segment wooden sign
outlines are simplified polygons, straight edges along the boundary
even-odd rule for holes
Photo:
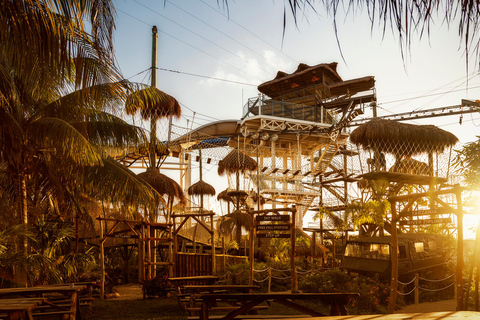
[[[288,233],[257,233],[257,238],[289,238],[292,236]]]
[[[289,231],[290,229],[290,225],[288,224],[271,224],[267,225],[259,225],[256,227],[258,231],[259,230],[276,230]]]
[[[402,213],[402,215],[411,215],[416,216],[431,215],[444,214],[451,213],[446,211],[448,211],[447,208],[440,207],[442,208],[424,210],[408,211]]]
[[[122,234],[117,234],[113,235],[106,235],[107,237],[122,238],[138,238],[138,235],[134,235]]]
[[[256,221],[281,221],[285,222],[286,221],[290,221],[290,216],[288,215],[266,215],[264,216],[256,216]]]
[[[436,218],[434,219],[423,219],[413,220],[399,221],[399,224],[402,225],[418,225],[437,224],[442,224],[451,223],[451,218]]]

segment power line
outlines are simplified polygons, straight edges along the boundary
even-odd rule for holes
[[[182,40],[166,32],[159,29],[158,32],[166,35],[202,53],[209,56],[214,59],[239,71],[249,76],[253,76],[241,69],[225,61],[220,59],[205,51],[194,46],[189,43]],[[116,10],[148,26],[152,26],[151,25],[140,19],[122,10],[117,8]],[[261,80],[257,78],[257,80]]]
[[[231,51],[220,45],[219,45],[203,36],[196,32],[182,25],[153,9],[141,3],[136,0],[133,0],[133,1],[154,13],[158,15],[176,25],[184,29],[201,38],[219,48],[223,50],[248,63],[248,60],[243,57],[242,57]],[[268,74],[270,74],[271,73],[257,66],[254,66],[258,69]]]
[[[248,83],[230,80],[217,78],[213,77],[190,73],[174,70],[162,68],[157,68],[158,70],[170,72],[175,73],[188,75],[193,76],[204,78],[214,80],[226,82],[237,84],[245,85],[250,86],[257,87],[257,85]]]
[[[268,42],[251,31],[241,25],[232,19],[231,18],[204,1],[205,0],[200,0],[201,2],[216,12],[227,18],[230,21],[246,31],[269,46],[275,50],[279,52],[296,63],[300,63],[297,60],[291,57]]]
[[[180,7],[171,1],[168,0],[166,1],[175,7],[189,15],[195,19],[199,21],[213,29],[240,45],[247,49],[256,54],[263,59],[265,59],[265,57],[260,53],[254,50],[248,46],[239,41],[220,30],[214,26],[208,23]],[[277,65],[276,66],[277,68],[281,68]]]
[[[391,103],[402,102],[418,99],[422,98],[427,97],[449,93],[463,91],[466,89],[459,89],[457,90],[451,90],[444,92],[434,93],[426,95],[416,96],[414,97],[401,99],[384,102],[378,104],[378,105],[382,105]],[[474,86],[476,87],[471,87],[470,89],[480,88],[480,86]]]

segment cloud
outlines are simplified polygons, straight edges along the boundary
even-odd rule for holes
[[[263,50],[263,59],[259,59],[249,56],[242,52],[237,52],[237,55],[242,59],[235,58],[224,60],[226,64],[219,65],[211,77],[218,79],[223,79],[231,81],[257,85],[263,82],[273,79],[278,71],[288,71],[294,66],[280,57],[275,52],[268,50]],[[206,79],[199,82],[202,84],[206,84],[210,86],[218,85],[222,82],[214,79]],[[235,66],[231,68],[227,65]],[[228,82],[223,82],[223,84],[228,84]],[[231,85],[235,85],[232,82]]]

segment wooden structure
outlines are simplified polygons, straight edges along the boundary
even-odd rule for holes
[[[453,134],[431,125],[423,126],[400,123],[381,119],[372,119],[371,121],[360,126],[351,133],[350,140],[365,149],[371,157],[365,160],[369,165],[369,172],[360,176],[367,181],[367,187],[371,192],[371,199],[375,200],[386,199],[390,203],[391,213],[389,224],[385,228],[391,235],[391,245],[394,251],[391,257],[391,293],[388,310],[393,313],[397,297],[398,275],[398,254],[395,254],[398,249],[398,240],[397,233],[406,230],[412,232],[422,230],[429,223],[440,225],[447,220],[433,219],[439,217],[439,213],[456,215],[458,244],[457,251],[457,268],[456,272],[457,300],[457,310],[463,310],[463,282],[462,278],[463,260],[463,218],[461,194],[463,189],[459,186],[447,187],[442,186],[447,182],[450,163],[450,156],[444,156],[444,151],[450,149],[458,140]],[[441,198],[446,195],[454,195],[453,199]],[[425,216],[432,220],[428,222]]]
[[[257,170],[244,173],[243,178],[251,183],[251,190],[246,190],[246,203],[256,203],[252,200],[252,190],[274,208],[280,204],[285,207],[295,205],[298,213],[296,217],[298,226],[303,225],[303,218],[309,207],[316,204],[322,179],[330,174],[333,159],[347,142],[348,134],[344,129],[349,122],[364,111],[365,106],[375,102],[374,78],[370,76],[362,78],[344,81],[337,72],[337,63],[313,65],[300,64],[295,72],[288,74],[280,71],[274,79],[259,85],[260,96],[248,100],[244,108],[242,121],[219,121],[200,127],[172,140],[169,145],[172,153],[178,156],[181,161],[193,159],[192,153],[200,147],[203,154],[220,147],[230,147],[256,160],[259,166]],[[346,192],[342,195],[337,192],[335,195],[345,202]],[[332,169],[339,174],[343,169],[336,165]],[[228,190],[233,191],[237,188],[232,184]],[[351,179],[343,174],[340,179]]]
[[[172,243],[173,239],[169,236],[169,232],[171,225],[167,223],[152,223],[141,220],[131,220],[107,218],[97,217],[100,224],[100,234],[99,238],[101,265],[101,283],[100,298],[104,299],[105,277],[105,243],[109,238],[128,239],[137,246],[138,254],[138,281],[140,282],[146,279],[147,277],[152,278],[156,276],[156,266],[167,266],[169,270],[169,274],[173,275],[173,255],[170,251],[168,261],[157,262],[155,256],[156,245],[160,242]],[[157,230],[163,230],[167,237],[159,237]],[[110,222],[110,226],[107,224]]]

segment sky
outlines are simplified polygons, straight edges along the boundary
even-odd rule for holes
[[[116,0],[116,30],[114,34],[117,62],[125,77],[132,81],[150,84],[152,25],[158,27],[157,88],[177,98],[182,107],[182,118],[175,122],[180,127],[195,127],[219,120],[242,118],[242,107],[248,99],[258,95],[257,85],[274,78],[278,70],[292,74],[300,63],[311,65],[338,62],[337,72],[345,80],[369,76],[375,76],[379,116],[416,110],[458,105],[462,99],[480,100],[480,79],[475,57],[471,56],[468,68],[455,23],[450,28],[439,18],[431,25],[430,36],[413,36],[410,50],[402,53],[398,39],[388,28],[384,34],[378,25],[372,26],[364,9],[337,18],[337,39],[332,17],[318,4],[316,12],[310,9],[295,22],[287,6],[286,11],[286,25],[284,30],[284,0],[258,1],[254,0],[228,1],[228,9],[224,7],[223,2],[215,0]],[[460,125],[460,116],[433,118],[414,122],[418,124],[433,124],[453,133],[464,143],[475,140],[480,131],[480,114],[465,114]],[[205,168],[204,181],[216,174],[212,168]],[[371,110],[366,110],[365,116],[371,117]]]

